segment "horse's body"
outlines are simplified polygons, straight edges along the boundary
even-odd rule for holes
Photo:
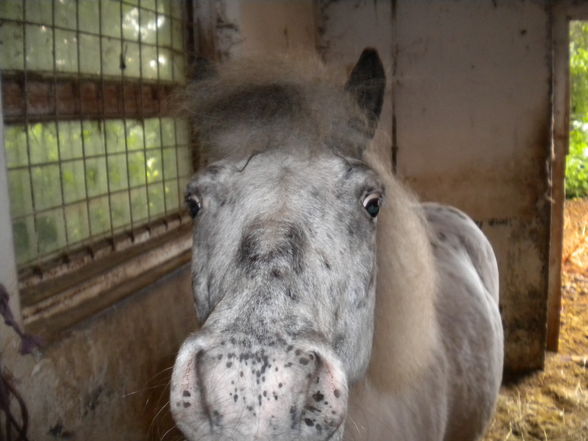
[[[414,372],[407,372],[409,379],[396,382],[388,369],[390,362],[372,370],[365,380],[356,385],[350,396],[349,416],[346,430],[347,440],[407,440],[475,440],[482,436],[494,409],[497,391],[500,385],[503,355],[502,350],[502,329],[497,307],[498,300],[497,269],[492,249],[476,225],[462,213],[452,208],[436,204],[423,204],[427,226],[431,233],[435,266],[437,270],[438,290],[435,315],[439,331],[439,340],[431,352],[428,361]],[[375,340],[383,339],[382,347],[386,346],[386,334],[376,333]],[[384,306],[394,308],[392,303]]]
[[[482,435],[495,405],[502,372],[502,330],[498,307],[498,273],[492,249],[478,227],[459,210],[434,204],[418,204],[367,149],[382,105],[383,72],[376,53],[367,50],[352,73],[344,91],[311,74],[302,79],[284,69],[274,75],[242,67],[222,73],[199,84],[191,92],[199,138],[218,160],[198,174],[188,188],[187,203],[198,224],[194,234],[194,293],[202,329],[185,342],[174,367],[170,405],[178,426],[190,441],[317,441],[321,440],[378,441],[475,441]]]

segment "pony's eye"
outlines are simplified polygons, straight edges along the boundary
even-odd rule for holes
[[[363,206],[371,217],[374,218],[378,215],[380,208],[382,199],[382,195],[379,193],[369,193],[363,200],[362,204]]]
[[[200,200],[197,196],[193,195],[186,195],[185,200],[188,209],[192,218],[194,219],[198,214],[201,208],[201,204]]]

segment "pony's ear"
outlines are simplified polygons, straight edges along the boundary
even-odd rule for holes
[[[370,123],[370,130],[374,131],[382,109],[386,81],[384,68],[377,51],[372,48],[365,48],[352,71],[344,88],[352,94],[362,110],[366,113]]]

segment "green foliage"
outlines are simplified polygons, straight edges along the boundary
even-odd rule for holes
[[[588,196],[588,22],[578,21],[572,21],[570,25],[570,66],[571,88],[571,109],[570,116],[571,124],[569,153],[566,159],[566,197],[571,198]]]
[[[8,180],[17,258],[18,264],[25,264],[36,258],[109,232],[122,230],[179,209],[181,191],[192,171],[189,146],[179,143],[188,141],[189,126],[181,120],[152,118],[147,120],[68,121],[37,123],[27,125],[7,125],[5,129],[5,144],[8,169]]]

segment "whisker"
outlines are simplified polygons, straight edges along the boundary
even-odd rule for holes
[[[160,441],[164,441],[164,440],[167,436],[169,434],[175,429],[176,429],[176,425],[174,424],[166,431],[160,439]],[[180,439],[182,438],[177,438]]]
[[[155,421],[162,413],[165,409],[169,409],[169,399],[157,412],[153,417],[149,427],[149,431],[151,431],[153,429],[155,422]]]

